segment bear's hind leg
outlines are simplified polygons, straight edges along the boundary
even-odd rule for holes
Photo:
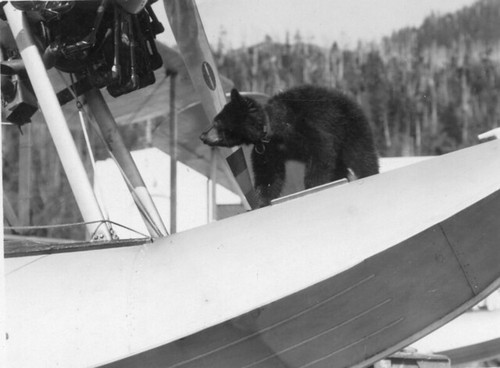
[[[305,189],[313,188],[314,187],[331,182],[335,180],[336,165],[334,163],[334,159],[329,162],[322,162],[319,160],[310,159],[306,164],[305,170],[304,183]]]
[[[357,147],[350,147],[344,151],[343,158],[344,165],[353,172],[356,178],[362,178],[377,174],[379,173],[379,166],[378,157],[374,148],[357,145]]]
[[[255,151],[252,155],[252,160],[254,172],[255,188],[256,191],[259,196],[259,207],[263,207],[269,205],[272,200],[280,196],[285,180],[285,164],[284,159],[274,156],[275,157],[256,154]]]

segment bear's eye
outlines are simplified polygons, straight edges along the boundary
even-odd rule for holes
[[[219,129],[221,127],[222,123],[221,119],[215,119],[213,123],[213,126],[217,129]]]

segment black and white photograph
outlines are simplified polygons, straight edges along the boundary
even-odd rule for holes
[[[0,368],[500,368],[500,0],[104,0],[36,1],[0,1],[0,35],[2,199],[0,242]]]

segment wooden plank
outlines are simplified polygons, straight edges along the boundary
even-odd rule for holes
[[[295,193],[281,197],[275,199],[271,201],[271,204],[274,205],[281,203],[313,193],[330,188],[340,185],[343,185],[348,183],[347,179],[341,179],[330,183],[328,183],[311,188]]]

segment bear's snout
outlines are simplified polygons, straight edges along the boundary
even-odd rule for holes
[[[214,126],[211,126],[207,131],[203,132],[200,136],[201,141],[206,144],[209,145],[217,145],[217,143],[221,140]]]

